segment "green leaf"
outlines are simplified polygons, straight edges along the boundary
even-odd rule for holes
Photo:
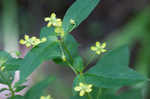
[[[139,99],[143,99],[141,89],[129,89],[131,90],[127,90],[123,92],[121,92],[121,93],[116,95],[116,94],[109,93],[104,91],[103,92],[100,98],[101,99],[134,99],[132,98]]]
[[[82,72],[84,68],[84,65],[82,57],[78,56],[74,58],[73,66],[78,72]]]
[[[72,35],[69,34],[65,36],[64,41],[62,46],[67,59],[68,60],[72,63],[73,63],[73,59],[72,61],[70,57],[72,57],[72,59],[77,56],[78,56],[78,47],[79,45]],[[62,59],[62,57],[58,57],[53,60],[56,64],[66,65],[64,66],[68,65],[64,63]],[[69,51],[70,55],[68,53]]]
[[[0,51],[0,66],[6,62],[10,57],[11,59],[11,56],[9,55],[10,54],[4,51]]]
[[[121,47],[121,48],[114,50],[107,54],[102,57],[100,61],[94,66],[88,70],[85,74],[81,76],[79,75],[76,79],[77,82],[79,78],[81,82],[81,79],[84,82],[92,84],[96,86],[96,87],[105,88],[113,88],[123,86],[129,85],[133,85],[134,84],[142,81],[146,81],[146,78],[143,76],[134,71],[128,67],[128,61],[129,57],[127,51],[128,53],[128,49],[125,47]]]
[[[59,48],[58,42],[56,40],[56,36],[54,36],[54,32],[51,30],[54,28],[43,28],[41,31],[41,38],[46,36],[47,37],[47,41],[44,43],[40,44],[37,46],[31,49],[21,62],[19,70],[20,70],[20,81],[19,83],[25,82],[24,81],[37,67],[45,61],[58,57],[61,55]]]
[[[18,70],[20,61],[21,61],[21,59],[17,59],[10,56],[9,53],[8,53],[4,51],[0,51],[0,66],[4,66],[5,67],[4,71],[13,71]]]
[[[97,65],[101,64],[106,66],[105,67],[107,66],[108,68],[109,66],[113,68],[115,67],[112,65],[118,65],[122,67],[123,66],[128,67],[129,63],[129,50],[127,46],[123,46],[117,49],[115,49],[105,54],[100,60],[97,64]]]
[[[0,71],[0,83],[6,84],[8,84],[6,85],[11,84],[14,79],[15,72],[13,71],[6,71],[4,72]]]
[[[76,27],[89,16],[89,15],[99,2],[99,0],[76,0],[74,4],[68,9],[64,17],[63,23],[64,31],[66,32],[70,32],[70,28],[71,30]],[[75,20],[76,26],[74,26],[71,24],[70,23],[70,19],[71,19]]]
[[[20,85],[22,86],[17,86],[17,87],[15,91],[15,92],[19,92],[28,86],[24,85]]]
[[[1,90],[0,88],[0,93],[6,90],[9,90],[6,88],[2,88]]]
[[[24,96],[16,95],[18,96],[14,96],[13,99],[25,99]],[[9,98],[7,99],[11,99],[13,98]]]
[[[15,59],[16,58],[12,58],[8,59],[6,63],[3,64],[5,67],[4,71],[15,71],[19,69],[22,59],[21,58]]]
[[[57,40],[56,33],[54,32],[54,28],[53,27],[47,28],[49,27],[43,27],[40,32],[40,38],[46,37],[49,41],[54,42],[58,41]]]
[[[66,35],[66,37],[64,39],[64,44],[65,44],[67,49],[68,49],[72,56],[73,57],[78,55],[78,48],[79,44],[78,43],[75,39],[71,34],[70,34]]]
[[[55,77],[51,77],[47,78],[44,80],[40,82],[35,85],[28,91],[24,97],[26,98],[24,99],[40,99],[40,96],[42,96],[44,91],[44,89],[46,89],[51,82],[55,80]]]

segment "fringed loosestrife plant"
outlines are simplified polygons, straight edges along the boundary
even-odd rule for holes
[[[40,99],[54,99],[49,95],[47,96],[41,96]]]
[[[52,13],[50,17],[46,17],[45,20],[47,23],[48,21],[47,27],[51,27],[52,26],[57,27],[61,27],[62,26],[62,22],[60,18],[56,18],[56,14],[54,13]]]
[[[79,85],[74,88],[75,91],[79,92],[79,96],[83,96],[87,93],[90,93],[92,90],[92,86],[94,85],[90,84],[85,84],[81,82],[80,81]]]
[[[91,46],[91,50],[96,52],[96,54],[100,55],[102,53],[106,52],[108,50],[105,49],[106,45],[106,43],[102,43],[101,45],[101,43],[97,41],[96,44],[96,46]]]
[[[89,48],[89,52],[94,52],[93,55],[94,57],[95,55],[99,56],[103,54],[103,57],[97,58],[95,65],[89,67],[88,65],[91,63],[91,56],[86,58],[89,61],[84,61],[82,57],[78,51],[78,43],[75,39],[70,33],[73,29],[79,26],[80,23],[86,19],[99,2],[99,0],[76,0],[74,4],[68,9],[63,19],[57,18],[55,13],[51,13],[50,17],[46,17],[44,20],[48,24],[42,28],[40,34],[40,38],[34,37],[36,36],[30,37],[25,34],[24,38],[19,41],[20,44],[31,48],[30,50],[24,58],[15,58],[11,57],[8,53],[4,51],[0,51],[0,83],[4,84],[8,86],[8,88],[1,89],[0,92],[7,90],[11,92],[9,99],[52,99],[51,95],[46,96],[42,96],[46,94],[44,90],[56,77],[49,77],[42,81],[36,84],[31,88],[29,90],[24,96],[17,95],[16,93],[21,91],[28,86],[21,84],[25,82],[29,75],[45,61],[49,60],[53,60],[56,64],[69,66],[76,75],[73,82],[73,93],[71,99],[81,99],[79,98],[88,99],[102,99],[107,96],[111,95],[117,99],[122,96],[115,95],[112,89],[118,89],[124,86],[129,86],[143,81],[147,81],[147,79],[138,73],[132,70],[128,67],[128,63],[129,55],[128,47],[125,46],[109,51],[106,50],[106,43],[101,43],[98,41]],[[20,80],[13,87],[12,84],[15,72],[19,70],[20,72]]]
[[[40,44],[41,43],[43,43],[47,41],[47,38],[45,37],[41,38],[43,39],[38,39],[38,38],[34,36],[30,38],[29,37],[28,35],[24,35],[24,39],[22,39],[20,40],[20,44],[25,45],[27,47],[33,46],[34,47]]]

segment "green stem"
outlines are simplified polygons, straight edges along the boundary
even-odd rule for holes
[[[77,76],[78,74],[78,73],[68,61],[66,61],[66,62],[74,72]]]
[[[66,58],[66,62],[69,66],[74,72],[77,76],[78,72],[73,68],[72,64],[71,64],[72,62],[73,64],[73,59],[69,51],[65,46],[63,50],[62,44],[63,45],[66,45],[64,44],[60,41],[59,42],[60,48],[63,55],[65,55],[64,50],[66,51],[69,56],[71,60],[71,62],[71,63],[67,60]]]
[[[70,33],[76,26],[76,24],[74,24],[69,30]]]
[[[11,86],[11,84],[8,85],[8,86],[11,93],[11,99],[13,99],[14,95],[15,97],[15,92]]]
[[[70,60],[71,58],[71,63],[73,63],[73,58],[71,54],[70,53],[70,52],[64,43],[65,42],[61,42],[62,45],[64,49],[69,56]]]
[[[0,71],[0,77],[1,75],[2,79],[4,79],[9,88],[9,89],[11,93],[11,99],[13,99],[13,98],[15,95],[15,93],[12,87],[11,88],[11,84],[8,82],[6,81],[8,81],[2,73]]]
[[[97,94],[97,99],[99,99],[100,96],[102,92],[102,89],[100,87]]]

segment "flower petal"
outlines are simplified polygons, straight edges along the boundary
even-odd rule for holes
[[[100,55],[101,53],[101,51],[96,51],[96,54]]]
[[[47,17],[43,20],[47,22],[51,20],[49,19],[51,18]]]
[[[106,52],[108,50],[104,49],[101,49],[101,52]]]
[[[90,48],[92,51],[96,51],[98,49],[94,46],[90,46],[92,47]]]
[[[27,40],[29,40],[29,36],[28,35],[24,35],[24,39]]]
[[[106,46],[106,43],[104,43],[100,46],[103,48],[107,47]]]
[[[81,81],[79,84],[81,87],[84,86],[84,85]]]
[[[54,13],[52,13],[50,18],[53,19],[57,18],[56,17],[56,14]]]
[[[25,47],[30,47],[32,45],[29,43],[24,44],[27,46]]]
[[[76,91],[80,91],[81,89],[82,88],[78,86],[73,89]]]
[[[47,25],[47,27],[51,27],[52,23],[50,21]]]
[[[86,91],[81,90],[80,92],[80,96],[84,96],[85,92]]]
[[[89,83],[88,88],[90,88],[94,85],[90,84]]]
[[[100,47],[101,43],[100,45],[100,42],[97,41],[96,44],[97,47]]]
[[[93,90],[91,89],[87,89],[86,92],[89,93]]]
[[[26,43],[25,40],[22,39],[18,42],[23,45]]]

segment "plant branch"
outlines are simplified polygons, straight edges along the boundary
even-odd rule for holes
[[[64,44],[60,41],[59,42],[60,48],[63,55],[65,55],[64,50],[65,50],[69,56],[71,60],[71,64],[66,58],[66,62],[69,66],[74,72],[77,76],[78,72],[74,69],[72,65],[73,61],[73,59],[68,49],[66,48],[68,47],[64,47],[64,49],[63,49],[62,45],[66,45]]]

